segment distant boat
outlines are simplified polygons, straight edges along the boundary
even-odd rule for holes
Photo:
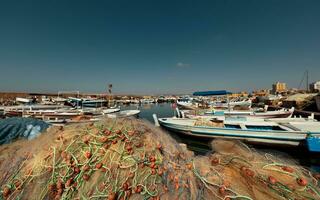
[[[130,100],[130,104],[139,104],[141,102],[137,99],[132,99],[134,100]]]
[[[192,109],[192,110],[197,108],[197,105],[193,104],[191,100],[185,101],[178,100],[177,102],[177,106],[181,108],[188,109]]]
[[[79,116],[81,115],[70,118],[50,118],[44,119],[44,121],[53,125],[61,125],[77,123],[84,123],[100,121],[102,118],[103,117],[99,117],[81,116]]]
[[[153,99],[141,99],[140,102],[142,104],[148,104],[155,103],[155,100]]]
[[[228,101],[230,102],[224,101],[226,102],[222,101],[215,101],[210,103],[210,106],[213,108],[226,108],[224,109],[230,108],[237,107],[235,106],[242,107],[248,107],[250,108],[252,104],[252,101],[249,99],[244,99],[246,100],[232,101]]]
[[[164,96],[159,96],[156,101],[158,103],[163,103],[168,101],[168,99]]]
[[[307,137],[311,135],[320,140],[320,123],[313,120],[294,120],[286,119],[286,121],[280,122],[278,118],[277,121],[271,121],[259,119],[253,120],[247,120],[244,118],[235,118],[228,120],[213,119],[209,120],[201,120],[177,118],[160,118],[159,121],[160,125],[170,130],[189,135],[199,137],[212,138],[240,139],[252,143],[259,143],[273,145],[282,145],[297,146],[305,142]]]
[[[207,111],[204,116],[206,116],[210,117],[210,115],[214,116],[216,115],[239,116],[246,116],[260,118],[289,118],[293,115],[294,109],[294,107],[290,108],[292,109],[283,109],[272,111],[266,111],[266,108],[264,111],[244,110],[219,110]]]
[[[26,105],[10,106],[6,106],[2,108],[6,111],[12,110],[19,111],[31,110],[29,111],[36,110],[44,110],[51,109],[49,110],[56,109],[66,108],[65,106],[59,105],[47,105],[37,104],[34,104],[30,105]]]
[[[66,107],[59,105],[48,105],[35,104],[31,105],[13,106],[11,106],[3,107],[5,117],[23,117],[24,114],[29,115],[36,115],[51,112],[56,112],[56,110],[62,109],[66,108]]]
[[[29,104],[33,103],[33,99],[28,98],[16,97],[16,102],[25,104]]]
[[[75,107],[103,107],[107,105],[107,101],[103,99],[83,99],[71,97],[69,97],[67,101],[70,104]]]

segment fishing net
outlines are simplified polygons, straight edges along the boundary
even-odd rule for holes
[[[21,140],[0,147],[0,180],[2,199],[106,199],[110,200],[119,199],[223,199],[319,199],[318,175],[313,175],[306,169],[292,162],[288,162],[271,155],[257,152],[249,148],[242,143],[233,141],[215,140],[211,143],[215,152],[205,156],[196,156],[183,145],[179,144],[166,133],[142,121],[131,119],[109,119],[93,124],[71,125],[63,128],[55,127],[50,128],[36,139],[31,141]]]

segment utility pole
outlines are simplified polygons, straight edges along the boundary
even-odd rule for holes
[[[108,84],[109,100],[108,102],[109,106],[110,106],[112,95],[112,89],[113,85],[112,84]]]

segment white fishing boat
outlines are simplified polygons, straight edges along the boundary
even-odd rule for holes
[[[27,104],[31,104],[33,101],[33,99],[29,98],[16,97],[16,102],[18,103]]]
[[[120,110],[119,106],[118,108],[112,108],[102,109],[102,114],[108,114],[115,113],[120,111]]]
[[[52,100],[54,103],[60,104],[64,104],[67,100],[66,98],[58,97],[53,97]]]
[[[170,130],[189,135],[207,138],[215,138],[238,139],[252,143],[259,143],[277,145],[284,145],[297,146],[305,141],[307,137],[311,135],[318,138],[320,137],[320,122],[309,120],[304,121],[300,120],[292,120],[286,119],[286,121],[274,121],[259,119],[251,120],[244,117],[234,117],[229,119],[217,119],[219,118],[208,120],[191,119],[179,118],[160,118],[158,121],[160,125]]]
[[[139,115],[140,111],[141,110],[126,110],[122,111],[119,111],[121,112],[110,114],[105,115],[110,118],[114,118],[129,117],[137,117]]]
[[[28,116],[29,115],[40,115],[44,113],[52,113],[57,111],[58,110],[63,110],[69,108],[59,105],[46,105],[34,104],[36,105],[31,105],[25,106],[27,105],[21,106],[11,106],[3,107],[4,111],[4,115],[8,117],[24,117],[24,115]]]
[[[140,100],[136,99],[132,99],[131,101],[130,99],[130,104],[139,104],[140,102]]]
[[[223,90],[219,90],[217,91],[204,91],[194,92],[193,95],[196,98],[184,98],[177,101],[177,105],[181,108],[192,109],[197,109],[201,107],[203,108],[222,109],[226,110],[227,109],[231,109],[235,107],[247,108],[251,108],[252,103],[251,99],[232,99],[230,100],[228,95],[233,93]],[[208,97],[210,97],[211,96],[221,96],[220,100],[216,99],[213,101],[209,101]]]
[[[290,108],[292,109],[287,109],[283,108],[279,110],[271,111],[267,111],[267,109],[262,110],[257,110],[257,111],[252,109],[248,110],[214,110],[205,112],[204,114],[210,116],[224,115],[233,116],[247,116],[259,118],[289,118],[293,115],[294,109],[294,107]]]
[[[177,106],[184,109],[190,109],[192,110],[197,108],[198,106],[198,105],[194,103],[190,100],[191,101],[187,101],[177,100]]]
[[[69,118],[52,118],[44,119],[42,120],[53,125],[61,125],[77,123],[86,123],[99,121],[103,118],[101,117],[95,117],[81,116],[77,116],[79,117]]]
[[[141,99],[140,102],[142,104],[150,104],[155,103],[155,100],[153,99]]]
[[[233,108],[237,106],[240,107],[246,107],[250,108],[252,104],[252,101],[249,99],[243,99],[245,100],[233,101],[215,101],[210,103],[210,106],[213,108],[225,108],[223,109]]]
[[[88,99],[84,98],[80,99],[80,98],[69,97],[67,102],[72,105],[78,107],[92,107],[96,108],[98,107],[102,107],[106,106],[107,102],[105,99]]]
[[[47,105],[37,104],[34,104],[30,105],[26,105],[10,106],[6,106],[2,108],[6,111],[15,110],[13,111],[18,111],[31,110],[29,111],[36,110],[50,110],[66,108],[65,106],[61,105]]]

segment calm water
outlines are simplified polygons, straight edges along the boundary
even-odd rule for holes
[[[172,117],[175,113],[171,103],[162,103],[160,104],[144,104],[140,106],[134,105],[129,105],[131,106],[125,105],[121,106],[122,109],[140,109],[142,113],[138,114],[140,119],[144,119],[148,121],[154,125],[154,121],[152,116],[153,114],[157,114],[158,118],[167,117]],[[187,144],[188,149],[192,150],[193,151],[198,154],[205,154],[211,151],[212,151],[209,145],[210,141],[201,139],[202,140],[196,139],[195,141],[195,138],[173,132],[169,132],[170,135],[180,143],[184,143]],[[167,130],[163,129],[164,131],[168,132]]]
[[[277,148],[266,146],[259,146],[255,145],[251,146],[264,152],[269,152],[275,155],[278,155],[282,157],[292,158],[297,161],[301,164],[308,167],[312,168],[312,170],[320,172],[320,158],[319,154],[315,155],[316,154],[309,154],[305,149],[301,148],[290,148],[286,147],[282,148]],[[160,104],[145,104],[140,106],[134,105],[125,105],[121,106],[123,110],[128,109],[140,109],[141,113],[139,114],[139,118],[144,119],[154,124],[154,121],[152,116],[154,113],[157,114],[158,118],[165,117],[172,117],[174,114],[174,110],[171,103],[164,103]],[[205,154],[213,151],[210,146],[210,140],[201,139],[180,134],[179,133],[169,132],[170,135],[174,138],[180,143],[185,143],[189,149],[193,151],[197,154]]]

